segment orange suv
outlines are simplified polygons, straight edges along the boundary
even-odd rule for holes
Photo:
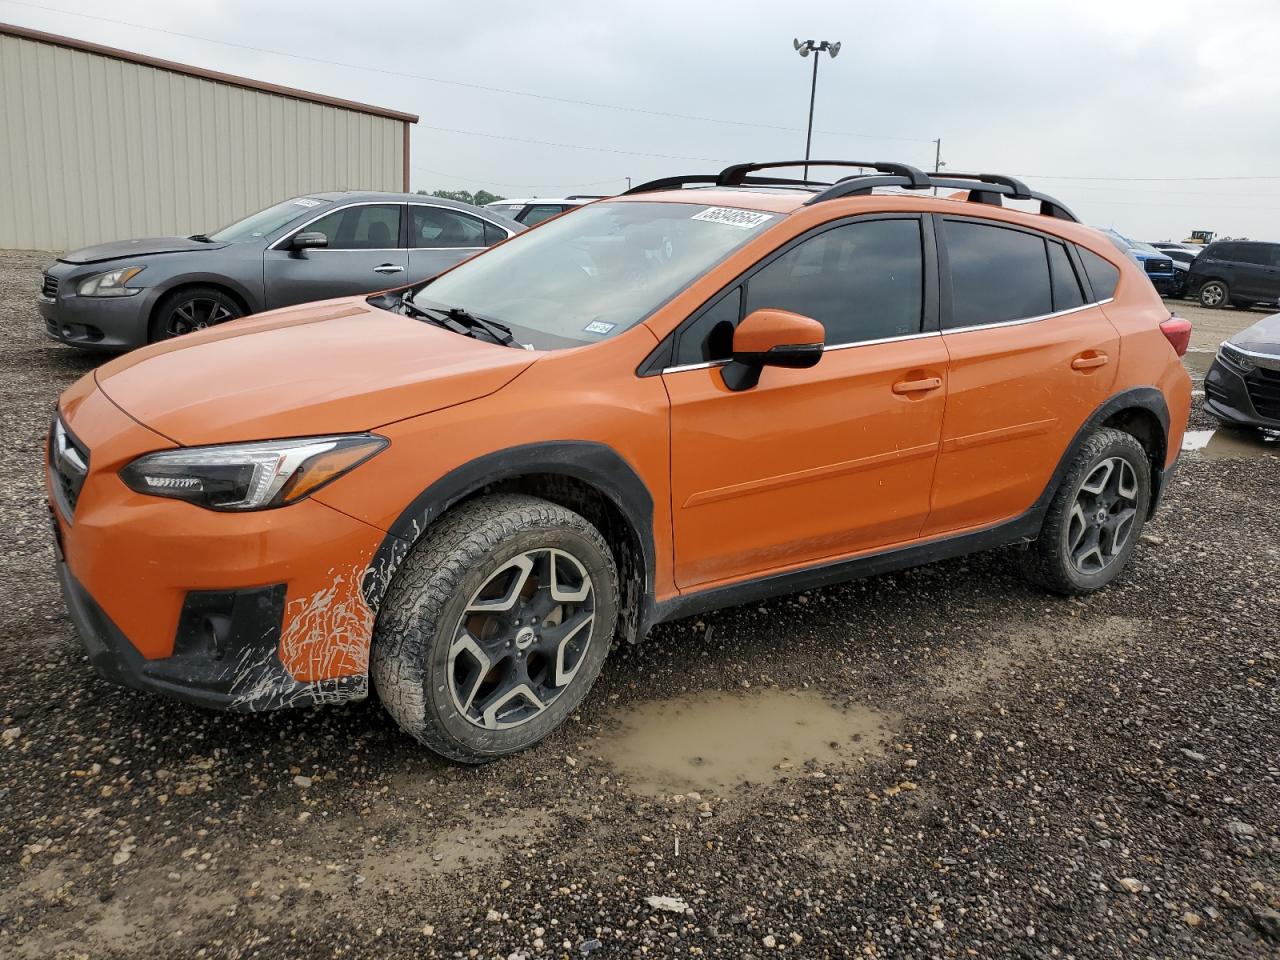
[[[1022,544],[1026,574],[1055,593],[1087,593],[1111,581],[1125,565],[1175,466],[1190,405],[1190,381],[1180,362],[1191,328],[1169,314],[1138,267],[1056,201],[1007,176],[928,174],[902,164],[811,162],[809,167],[867,167],[832,184],[777,176],[766,163],[656,181],[552,219],[414,288],[277,310],[140,350],[106,364],[65,391],[50,431],[47,478],[64,595],[91,660],[107,679],[207,706],[250,711],[364,698],[372,685],[403,730],[457,761],[482,762],[532,745],[562,723],[590,689],[610,648],[675,617],[1011,543]],[[1037,212],[1020,212],[1003,201],[1029,201]]]

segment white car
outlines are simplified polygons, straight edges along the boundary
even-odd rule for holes
[[[604,197],[597,195],[572,195],[564,198],[544,198],[502,199],[485,204],[485,208],[530,227],[563,212]]]

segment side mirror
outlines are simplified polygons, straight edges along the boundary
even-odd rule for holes
[[[291,250],[296,251],[324,248],[328,246],[328,237],[322,232],[299,232],[292,237],[289,245]]]
[[[734,332],[731,362],[721,369],[725,386],[734,392],[749,389],[757,385],[762,369],[766,366],[800,369],[813,367],[821,359],[824,349],[825,331],[820,321],[787,311],[767,308],[754,311],[742,320]]]

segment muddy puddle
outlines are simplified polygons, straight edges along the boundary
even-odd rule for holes
[[[1185,432],[1182,447],[1183,452],[1192,452],[1205,459],[1253,458],[1267,456],[1280,456],[1280,434],[1257,431],[1236,430],[1220,428],[1213,430],[1189,430]]]
[[[599,754],[611,762],[633,791],[655,796],[690,791],[722,795],[746,784],[763,784],[833,762],[879,753],[888,737],[892,716],[863,707],[840,708],[817,693],[765,689],[741,693],[706,693],[641,704],[625,714],[621,729],[600,739]]]

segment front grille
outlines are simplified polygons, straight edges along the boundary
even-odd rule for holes
[[[55,500],[64,518],[70,523],[89,468],[89,450],[73,436],[63,423],[60,416],[55,416],[49,436],[49,466]]]
[[[42,296],[52,299],[56,299],[59,287],[59,282],[57,278],[46,273],[43,275],[41,291]]]
[[[1161,258],[1149,258],[1144,261],[1144,267],[1147,274],[1167,276],[1172,274],[1173,270],[1173,263],[1171,259]]]
[[[1265,418],[1280,420],[1280,371],[1261,368],[1256,368],[1244,378],[1250,399],[1259,415]]]

